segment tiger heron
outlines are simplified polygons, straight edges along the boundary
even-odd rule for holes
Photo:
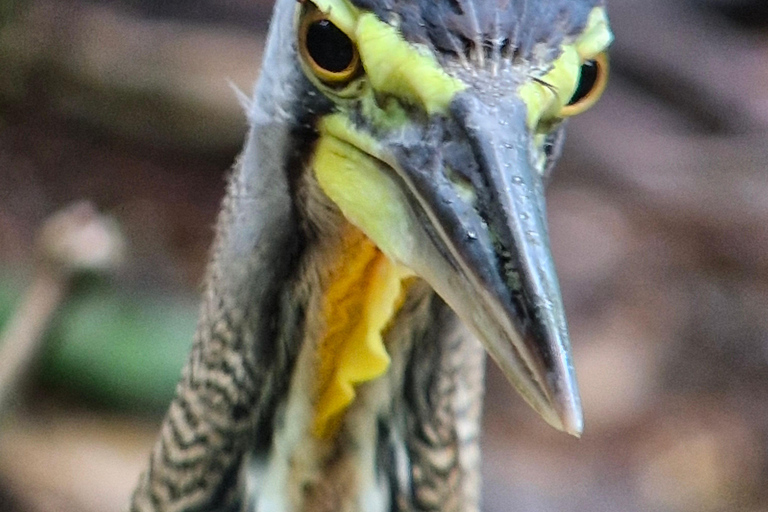
[[[544,188],[562,143],[564,119],[588,109],[600,95],[607,77],[606,49],[612,39],[603,0],[277,0],[260,75],[248,113],[250,132],[229,184],[218,226],[195,342],[151,458],[132,500],[132,511],[193,511],[328,512],[332,511],[479,510],[479,418],[486,350],[523,397],[551,426],[577,436],[582,432],[582,417],[560,291],[551,255],[545,216]]]

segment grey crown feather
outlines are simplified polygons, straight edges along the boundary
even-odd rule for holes
[[[382,20],[397,23],[406,39],[416,43],[425,44],[444,54],[481,65],[500,59],[530,59],[535,45],[542,43],[548,48],[557,49],[562,38],[577,34],[584,29],[590,12],[594,7],[604,5],[604,0],[352,0],[358,7],[374,11]]]

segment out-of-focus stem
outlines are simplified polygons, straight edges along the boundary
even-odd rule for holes
[[[20,306],[11,319],[0,340],[0,415],[7,411],[16,390],[42,347],[43,335],[52,317],[64,298],[69,278],[63,272],[48,268],[38,268],[35,273],[32,283],[24,295]]]
[[[11,408],[13,396],[28,373],[41,349],[45,331],[56,310],[64,300],[70,280],[77,272],[87,270],[109,270],[118,265],[121,259],[124,242],[117,228],[111,220],[99,214],[89,202],[78,202],[51,216],[42,226],[38,235],[36,261],[32,282],[23,297],[20,305],[11,318],[4,333],[0,334],[0,417]]]

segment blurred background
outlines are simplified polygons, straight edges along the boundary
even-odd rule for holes
[[[586,432],[580,441],[552,431],[527,408],[493,366],[489,367],[484,441],[485,511],[768,512],[768,1],[752,0],[610,0],[610,12],[616,36],[610,88],[596,108],[571,122],[566,150],[548,194],[551,237],[564,292],[586,416]],[[0,390],[0,511],[104,511],[122,508],[144,463],[188,349],[195,325],[197,297],[226,174],[243,140],[246,121],[235,90],[250,92],[257,73],[272,2],[264,0],[0,0],[0,334],[0,366],[19,368]]]

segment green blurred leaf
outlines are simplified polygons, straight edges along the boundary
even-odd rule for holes
[[[196,306],[173,297],[161,298],[149,295],[139,297],[123,295],[107,289],[97,289],[72,298],[62,309],[48,335],[48,342],[41,366],[41,377],[46,384],[69,389],[88,399],[113,407],[150,412],[164,410],[171,399],[192,340],[196,323]]]
[[[0,333],[3,327],[19,303],[22,291],[18,280],[8,275],[0,274]]]

